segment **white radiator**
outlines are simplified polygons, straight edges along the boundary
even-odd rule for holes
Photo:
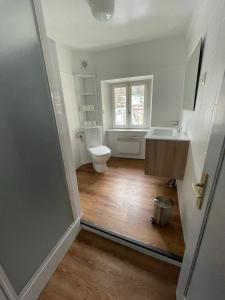
[[[136,154],[134,155],[140,154],[141,138],[139,137],[122,137],[117,139],[117,150],[119,153],[130,154]]]

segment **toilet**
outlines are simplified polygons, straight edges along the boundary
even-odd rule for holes
[[[103,145],[102,144],[102,127],[100,126],[94,126],[96,127],[85,128],[84,131],[85,138],[86,144],[87,149],[92,159],[94,169],[99,173],[103,173],[107,168],[107,162],[109,159],[111,155],[111,150],[107,147]]]

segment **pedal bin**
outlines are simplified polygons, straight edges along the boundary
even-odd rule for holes
[[[168,224],[171,213],[173,202],[172,200],[166,197],[162,196],[156,196],[154,200],[154,210],[153,215],[151,218],[151,222],[161,227],[165,227]]]

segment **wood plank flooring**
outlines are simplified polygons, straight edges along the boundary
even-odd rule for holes
[[[92,233],[82,230],[77,239],[73,244],[40,296],[38,300],[105,300],[109,299],[116,300],[175,300],[175,293],[179,272],[179,268],[148,256],[146,256],[131,249],[98,236]]]
[[[108,168],[106,172],[102,174],[96,173],[91,164],[84,165],[77,170],[77,176],[83,214],[83,219],[94,223],[100,226],[127,236],[178,255],[183,256],[184,250],[184,243],[176,190],[166,185],[167,180],[162,178],[144,175],[144,160],[117,158],[111,158],[108,164]],[[170,223],[164,229],[150,223],[150,218],[153,213],[153,200],[156,195],[161,195],[169,197],[174,201]]]

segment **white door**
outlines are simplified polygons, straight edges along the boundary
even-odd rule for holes
[[[208,216],[198,255],[196,261],[186,298],[192,300],[198,299],[211,300],[221,300],[225,299],[225,260],[224,256],[225,252],[225,180],[225,159],[224,159],[214,194],[212,204]]]
[[[224,78],[219,98],[217,103],[215,107],[215,111],[212,130],[210,139],[205,163],[203,172],[204,171],[209,175],[207,184],[205,194],[203,199],[204,203],[202,210],[203,210],[203,216],[201,221],[202,223],[201,227],[200,232],[195,232],[195,238],[190,242],[186,245],[186,249],[183,261],[177,289],[177,299],[182,300],[184,299],[184,295],[188,299],[198,300],[199,299],[218,299],[216,298],[189,298],[189,293],[191,289],[193,282],[193,277],[195,273],[195,269],[197,264],[198,258],[202,250],[201,246],[204,235],[206,228],[208,217],[211,213],[211,205],[214,200],[214,193],[218,186],[218,182],[220,171],[222,164],[224,156],[225,138],[225,78]],[[206,262],[206,266],[212,258],[210,256]],[[223,218],[225,218],[225,209],[220,213],[223,214]],[[217,230],[222,230],[224,234],[224,227],[222,227]],[[225,294],[223,298],[217,298],[220,299],[225,299]],[[210,242],[215,243],[215,240]],[[225,192],[223,196],[225,199]],[[217,217],[215,215],[215,222]]]
[[[76,169],[75,164],[72,153],[72,147],[70,138],[65,106],[59,69],[57,57],[56,46],[55,41],[48,39],[48,43],[45,49],[46,61],[46,65],[48,72],[48,76],[51,89],[52,93],[52,97],[53,105],[55,113],[57,127],[62,151],[64,163],[67,179],[71,200],[73,210],[75,219],[81,216],[81,212],[79,194],[76,175],[75,170]]]
[[[47,38],[44,22],[42,9],[41,5],[40,0],[33,0],[38,24],[42,47],[43,52],[46,66],[50,89],[52,94],[52,100],[55,116],[59,137],[63,158],[68,187],[69,189],[71,203],[75,220],[81,217],[81,213],[79,193],[75,171],[75,163],[73,159],[71,142],[70,139],[64,99],[57,56],[56,47],[55,42]]]

